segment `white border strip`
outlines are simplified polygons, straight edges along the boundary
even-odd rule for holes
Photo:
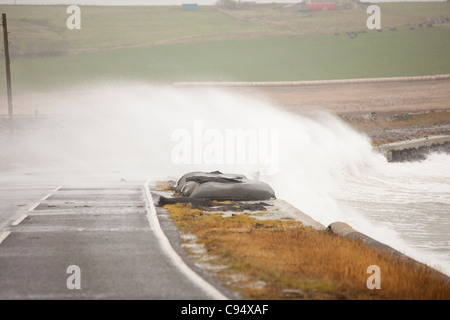
[[[42,202],[44,201],[52,195],[52,193],[50,193],[48,194],[39,200],[31,206],[28,210],[30,212],[37,208],[41,203]],[[57,187],[55,190],[51,191],[53,192],[57,192],[60,188],[61,189],[62,186]]]
[[[147,209],[147,216],[150,226],[158,240],[161,247],[166,254],[172,261],[175,267],[177,267],[185,276],[206,293],[214,299],[221,300],[228,300],[228,298],[187,266],[180,256],[175,252],[168,239],[162,230],[156,213],[156,209],[149,189],[148,182],[144,184],[147,202],[146,211]]]
[[[20,224],[24,219],[28,217],[28,216],[29,215],[25,214],[23,215],[16,220],[10,225],[15,226],[16,226]]]
[[[0,244],[8,237],[11,232],[9,231],[7,231],[0,234]]]

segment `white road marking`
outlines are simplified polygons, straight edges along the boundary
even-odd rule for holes
[[[16,220],[10,225],[15,226],[16,226],[20,224],[24,219],[28,217],[28,215],[26,214],[24,215],[23,215]]]
[[[41,202],[46,200],[46,199],[52,195],[52,193],[49,193],[31,206],[28,210],[28,212],[30,212],[34,210]],[[13,222],[11,225],[11,226],[15,226],[19,225],[22,221],[28,217],[28,214],[24,214]],[[0,244],[8,237],[11,232],[12,231],[6,231],[0,234]],[[58,191],[61,187],[62,186],[58,186],[53,192],[54,192]]]
[[[175,267],[176,267],[189,279],[206,293],[214,299],[221,300],[228,300],[228,298],[219,291],[190,268],[188,267],[182,259],[176,252],[171,245],[168,239],[162,230],[159,222],[153,200],[149,188],[147,181],[144,186],[145,190],[147,206],[146,205],[147,216],[150,226],[158,240],[161,247],[166,254],[172,261]]]
[[[7,231],[0,234],[0,244],[6,239],[11,232],[9,231]]]
[[[39,200],[31,206],[28,210],[29,212],[33,211],[44,201],[52,195],[52,193],[50,193],[48,194]],[[62,186],[60,186],[53,190],[53,192],[57,192],[58,190],[62,188]]]

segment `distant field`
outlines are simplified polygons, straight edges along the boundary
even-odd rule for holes
[[[137,45],[146,45],[161,41],[175,41],[186,38],[223,35],[232,36],[247,36],[252,33],[267,34],[271,33],[273,28],[234,19],[220,12],[214,7],[205,6],[194,12],[183,11],[178,7],[103,7],[81,6],[81,30],[69,30],[66,26],[66,21],[69,16],[66,12],[66,6],[0,6],[1,11],[7,13],[10,33],[11,51],[17,55],[30,54],[38,54],[42,52],[61,52],[83,49],[93,49]]]
[[[32,89],[43,90],[65,85],[112,79],[132,79],[153,82],[191,81],[208,80],[231,81],[277,81],[356,78],[425,75],[450,73],[450,28],[426,28],[411,30],[403,28],[395,31],[372,32],[358,35],[354,40],[345,35],[329,35],[261,38],[255,39],[214,41],[119,49],[88,54],[48,58],[30,59],[18,59],[13,62],[13,83],[16,92]]]
[[[70,31],[65,27],[67,16],[64,6],[0,6],[1,12],[7,12],[11,43],[13,88],[15,94],[31,90],[43,90],[93,81],[126,80],[133,79],[151,82],[198,81],[210,80],[227,81],[276,81],[424,75],[450,73],[450,28],[443,23],[450,15],[450,3],[382,4],[382,32],[366,30],[365,23],[368,16],[362,9],[318,13],[305,18],[281,10],[281,5],[259,6],[244,10],[218,11],[216,7],[201,7],[198,12],[184,12],[177,7],[82,7],[82,30]],[[0,75],[0,94],[5,95],[5,78]],[[424,26],[427,21],[439,22],[440,26],[428,27]],[[349,37],[344,30],[365,32]],[[4,75],[4,64],[0,62],[0,73]],[[89,53],[79,53],[87,49],[94,50]],[[49,52],[60,56],[48,56]]]
[[[8,15],[11,47],[11,52],[16,55],[37,54],[44,52],[61,52],[85,49],[92,49],[155,44],[160,42],[197,41],[214,39],[244,38],[279,35],[312,35],[365,30],[368,16],[363,7],[343,10],[323,12],[315,12],[308,16],[301,16],[298,12],[287,10],[283,4],[245,5],[241,10],[222,9],[215,6],[201,6],[198,11],[187,12],[176,6],[138,7],[103,7],[81,6],[81,30],[71,31],[66,28],[66,21],[69,16],[66,12],[66,6],[0,6],[0,10]],[[440,21],[444,18],[450,18],[450,2],[442,3],[411,3],[381,4],[382,28],[417,26],[422,23]]]

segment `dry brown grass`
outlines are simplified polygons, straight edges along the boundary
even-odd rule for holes
[[[185,205],[179,204],[165,206],[181,233],[197,235],[198,242],[203,243],[209,255],[215,257],[216,263],[227,266],[226,270],[221,271],[218,277],[233,274],[240,274],[241,283],[231,283],[230,287],[250,299],[430,299],[450,299],[450,284],[440,274],[423,265],[400,260],[388,254],[382,253],[368,247],[361,242],[342,238],[324,231],[320,231],[307,227],[296,221],[259,220],[246,214],[237,214],[231,217],[223,217],[218,214],[203,212]],[[381,289],[369,290],[365,284],[370,275],[366,271],[369,265],[378,265],[381,271]],[[253,287],[254,283],[265,284]]]

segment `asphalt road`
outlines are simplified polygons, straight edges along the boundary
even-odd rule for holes
[[[0,187],[0,195],[2,199],[0,233],[0,299],[190,299],[225,299],[232,295],[196,268],[194,263],[190,261],[181,248],[178,234],[163,210],[154,208],[148,198],[149,191],[143,183],[67,185],[49,187],[51,183],[43,186]]]

